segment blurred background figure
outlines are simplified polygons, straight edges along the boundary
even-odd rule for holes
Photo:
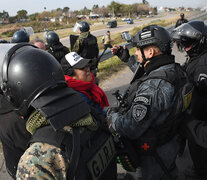
[[[35,38],[35,39],[31,41],[31,45],[32,44],[43,50],[46,50],[46,46],[43,40],[38,38]]]
[[[104,37],[104,50],[106,50],[108,48],[112,48],[111,42],[113,41],[111,38],[109,29],[106,33],[106,35]]]
[[[181,13],[180,15],[180,19],[178,19],[176,23],[175,28],[181,25],[181,24],[186,23],[189,21],[183,17],[185,17],[184,13]]]
[[[69,48],[68,48],[61,43],[59,37],[57,33],[53,31],[47,31],[46,33],[45,31],[44,37],[47,43],[47,44],[46,48],[48,52],[54,56],[59,63],[61,59],[68,53],[69,53]]]

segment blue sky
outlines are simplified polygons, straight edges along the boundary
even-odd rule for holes
[[[24,9],[27,10],[28,14],[31,14],[37,12],[42,12],[45,6],[47,10],[50,10],[58,8],[62,8],[66,6],[70,8],[70,10],[79,10],[83,8],[85,6],[90,9],[91,9],[94,4],[98,4],[100,6],[105,6],[109,5],[112,1],[113,0],[0,0],[0,13],[4,10],[8,12],[10,16],[14,16],[18,10]],[[147,1],[151,4],[149,5],[160,7],[160,6],[175,7],[183,6],[188,7],[194,7],[192,8],[198,7],[202,7],[206,4],[206,0],[149,0]],[[143,1],[141,0],[115,0],[115,2],[117,2],[127,4],[139,3]]]

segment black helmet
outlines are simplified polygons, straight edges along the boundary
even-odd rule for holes
[[[19,44],[13,44],[13,46],[4,44],[0,45],[2,53],[0,53],[0,62],[2,63],[0,83],[1,83],[1,89],[4,95],[8,100],[12,104],[19,115],[23,116],[27,115],[30,106],[33,101],[48,90],[56,87],[62,85],[66,86],[64,75],[60,65],[53,56],[46,52],[30,44],[24,43]]]
[[[18,30],[20,31],[16,31],[13,35],[11,42],[14,43],[29,42],[29,35],[27,34],[28,33],[23,30]]]
[[[170,54],[172,50],[172,39],[170,35],[167,30],[160,26],[156,25],[150,25],[145,27],[134,35],[132,39],[133,46],[138,47],[142,49],[145,47],[152,45],[154,45],[158,46],[161,51],[165,54]]]
[[[180,15],[181,19],[184,19],[184,13],[181,13]]]
[[[49,31],[47,32],[46,33],[46,37],[45,38],[47,42],[48,45],[54,45],[59,43],[59,38],[58,34],[53,31]]]
[[[190,56],[195,54],[195,55],[202,51],[203,49],[203,45],[205,44],[207,35],[207,27],[204,23],[203,21],[190,21],[192,22],[185,23],[180,26],[176,28],[172,31],[172,36],[175,41],[179,42],[182,46],[187,47],[193,45],[190,51],[187,51],[187,52]]]
[[[6,40],[0,39],[0,43],[10,43],[10,42]]]
[[[88,32],[90,29],[90,25],[87,23],[89,22],[83,21],[82,22],[76,23],[74,27],[73,26],[73,31],[76,32],[77,32],[78,28],[81,32]]]

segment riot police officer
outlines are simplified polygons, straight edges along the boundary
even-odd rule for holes
[[[175,28],[183,24],[183,23],[187,23],[188,21],[188,20],[184,18],[184,13],[181,13],[180,15],[180,19],[178,19],[176,23]]]
[[[207,95],[207,40],[206,42],[207,34],[207,27],[203,21],[193,21],[182,25],[176,28],[172,33],[172,35],[175,41],[180,43],[184,48],[188,56],[184,65],[184,67],[191,81],[193,82],[195,90],[192,99],[192,104],[189,111],[189,115],[186,119],[186,123],[183,124],[184,129],[183,130],[188,139],[189,148],[191,157],[193,161],[194,167],[189,173],[197,179],[207,179],[207,150],[206,131],[207,133],[206,125]],[[192,172],[194,169],[194,175]],[[187,174],[186,176],[192,176]]]
[[[23,30],[18,30],[20,31],[16,31],[13,35],[11,42],[14,43],[29,42],[30,40],[29,36],[27,32]]]
[[[180,66],[175,63],[174,56],[171,55],[172,39],[168,32],[163,27],[155,25],[150,25],[137,32],[132,39],[133,46],[137,47],[136,54],[140,63],[140,67],[136,70],[135,75],[120,104],[119,108],[110,108],[108,111],[108,118],[111,124],[110,128],[122,137],[127,138],[131,143],[132,148],[129,153],[130,153],[137,154],[137,162],[133,162],[133,157],[131,157],[132,165],[141,167],[142,175],[141,179],[148,180],[152,179],[155,180],[178,179],[178,175],[176,170],[175,161],[179,148],[178,138],[180,139],[176,131],[177,127],[181,120],[182,109],[186,109],[188,107],[182,107],[182,97],[181,89],[188,85],[187,91],[183,94],[191,95],[192,85],[187,83],[188,82],[186,74],[182,71]],[[125,62],[129,61],[130,57],[128,49],[118,46],[114,46],[112,49],[112,53],[117,55],[122,60]],[[122,162],[122,164],[130,164],[128,163]]]
[[[115,153],[116,153],[112,139],[102,115],[88,106],[86,102],[73,90],[67,86],[61,66],[52,55],[30,44],[21,44],[1,45],[0,61],[1,65],[1,75],[0,79],[1,89],[4,96],[14,107],[16,112],[26,123],[26,128],[32,135],[29,148],[24,153],[19,162],[16,179],[37,179],[41,178],[46,179],[97,179],[112,180],[117,178]]]
[[[73,31],[80,34],[81,35],[77,36],[70,35],[71,51],[76,52],[82,57],[88,59],[92,59],[90,66],[90,69],[92,73],[96,76],[98,64],[98,60],[99,50],[97,42],[97,38],[90,33],[90,25],[85,21],[81,21],[83,22],[76,23],[73,29]]]
[[[45,36],[44,34],[47,44],[47,48],[48,52],[54,56],[57,60],[59,63],[61,59],[68,53],[69,53],[69,49],[60,42],[59,37],[57,33],[53,31],[52,31],[45,32]]]

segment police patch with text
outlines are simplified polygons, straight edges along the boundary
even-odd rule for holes
[[[114,143],[112,137],[110,136],[106,141],[95,155],[91,158],[87,164],[89,170],[92,177],[92,180],[98,180],[103,173],[106,169],[110,163],[111,161],[114,157],[116,153],[116,151]]]
[[[134,103],[139,103],[145,105],[150,105],[151,103],[151,97],[146,95],[139,95],[141,96],[136,96],[135,100],[134,98]]]
[[[134,100],[132,110],[132,116],[136,122],[138,122],[144,119],[147,113],[148,109],[148,107],[151,103],[151,97],[146,95],[139,95],[141,96],[137,96]]]

